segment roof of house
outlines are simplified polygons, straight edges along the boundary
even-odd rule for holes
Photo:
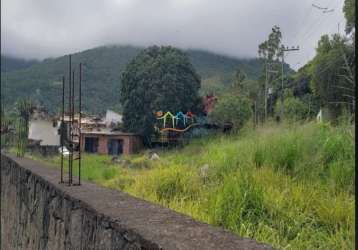
[[[94,123],[101,124],[105,124],[105,121],[102,119],[97,117],[91,116],[81,116],[81,124],[86,124],[84,123],[91,124],[96,124]],[[67,115],[64,116],[64,121],[66,122],[70,121],[70,117]],[[79,114],[75,114],[74,116],[74,120],[77,121],[79,120]],[[62,120],[62,117],[58,118],[61,120]]]
[[[100,128],[98,129],[83,129],[81,132],[81,134],[85,134],[100,135],[115,135],[132,136],[140,136],[137,134],[133,133],[129,133],[116,130],[113,130],[109,128]]]

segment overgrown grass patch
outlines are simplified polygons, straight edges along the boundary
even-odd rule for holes
[[[166,206],[179,212],[187,214],[198,220],[224,227],[241,236],[251,237],[259,241],[266,242],[279,249],[354,249],[355,193],[355,175],[354,126],[345,124],[334,127],[327,123],[281,124],[270,123],[252,130],[248,126],[238,134],[227,136],[216,136],[194,140],[184,148],[156,152],[161,156],[159,160],[151,161],[145,153],[123,158],[129,163],[119,164],[111,162],[110,157],[84,154],[82,174],[84,179],[91,180],[107,187],[125,191],[135,196]],[[59,157],[45,159],[59,167]]]

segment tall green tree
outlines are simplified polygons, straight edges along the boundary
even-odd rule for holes
[[[344,2],[343,11],[346,21],[346,33],[348,34],[355,30],[355,14],[356,0],[345,0]]]
[[[313,91],[319,98],[321,102],[321,106],[325,106],[330,110],[333,117],[337,117],[342,109],[347,107],[352,108],[354,104],[355,76],[354,48],[350,42],[344,37],[336,34],[331,37],[327,35],[322,36],[319,42],[316,50],[317,54],[311,63],[310,69],[311,67],[312,80],[311,82]]]
[[[281,42],[282,38],[282,34],[280,30],[280,27],[275,25],[272,29],[271,33],[269,35],[268,39],[263,42],[259,44],[259,48],[258,53],[260,58],[267,60],[269,62],[278,61],[280,57],[281,59],[282,53],[282,49],[281,51],[282,46]]]
[[[247,77],[246,73],[241,69],[239,67],[235,72],[235,76],[232,87],[233,87],[237,90],[239,91],[242,90],[242,84],[245,80]]]
[[[155,112],[160,111],[166,112],[169,111],[173,113],[180,111],[185,112],[194,110],[199,101],[198,91],[200,87],[200,78],[196,72],[187,55],[178,49],[168,46],[153,46],[144,50],[128,64],[122,75],[122,81],[120,95],[120,100],[123,110],[123,118],[124,128],[126,131],[138,133],[148,139],[153,132],[153,126],[155,122]]]
[[[259,45],[258,54],[260,59],[264,61],[262,73],[260,79],[259,77],[259,82],[261,86],[262,97],[263,99],[261,102],[263,106],[258,110],[262,110],[261,117],[264,121],[265,111],[266,106],[268,115],[270,115],[270,110],[272,110],[273,104],[271,99],[269,99],[268,92],[268,88],[277,89],[281,89],[278,84],[279,75],[271,73],[275,71],[280,72],[281,67],[280,58],[282,58],[283,49],[282,40],[282,34],[279,26],[275,25],[272,29],[271,33],[269,34],[268,39],[263,42]]]

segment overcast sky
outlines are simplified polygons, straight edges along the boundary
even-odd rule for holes
[[[288,46],[299,45],[301,51],[288,53],[286,61],[294,68],[298,68],[312,58],[318,40],[323,33],[337,33],[339,22],[341,34],[344,30],[345,22],[342,10],[344,0],[102,0],[1,0],[1,53],[18,57],[43,59],[80,51],[107,44],[125,44],[145,46],[154,44],[161,45],[171,45],[183,48],[198,48],[237,57],[256,57],[258,44],[265,40],[270,32],[273,25],[279,25],[283,34],[283,43]],[[311,6],[313,4],[335,10],[326,14]]]

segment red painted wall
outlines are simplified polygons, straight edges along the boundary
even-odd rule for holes
[[[127,155],[130,154],[137,153],[143,146],[142,142],[139,136],[127,135],[104,135],[86,134],[82,134],[81,137],[81,150],[83,153],[85,144],[85,138],[88,137],[94,137],[98,138],[98,153],[101,154],[108,154],[108,140],[111,139],[119,139],[123,141],[123,154]]]

